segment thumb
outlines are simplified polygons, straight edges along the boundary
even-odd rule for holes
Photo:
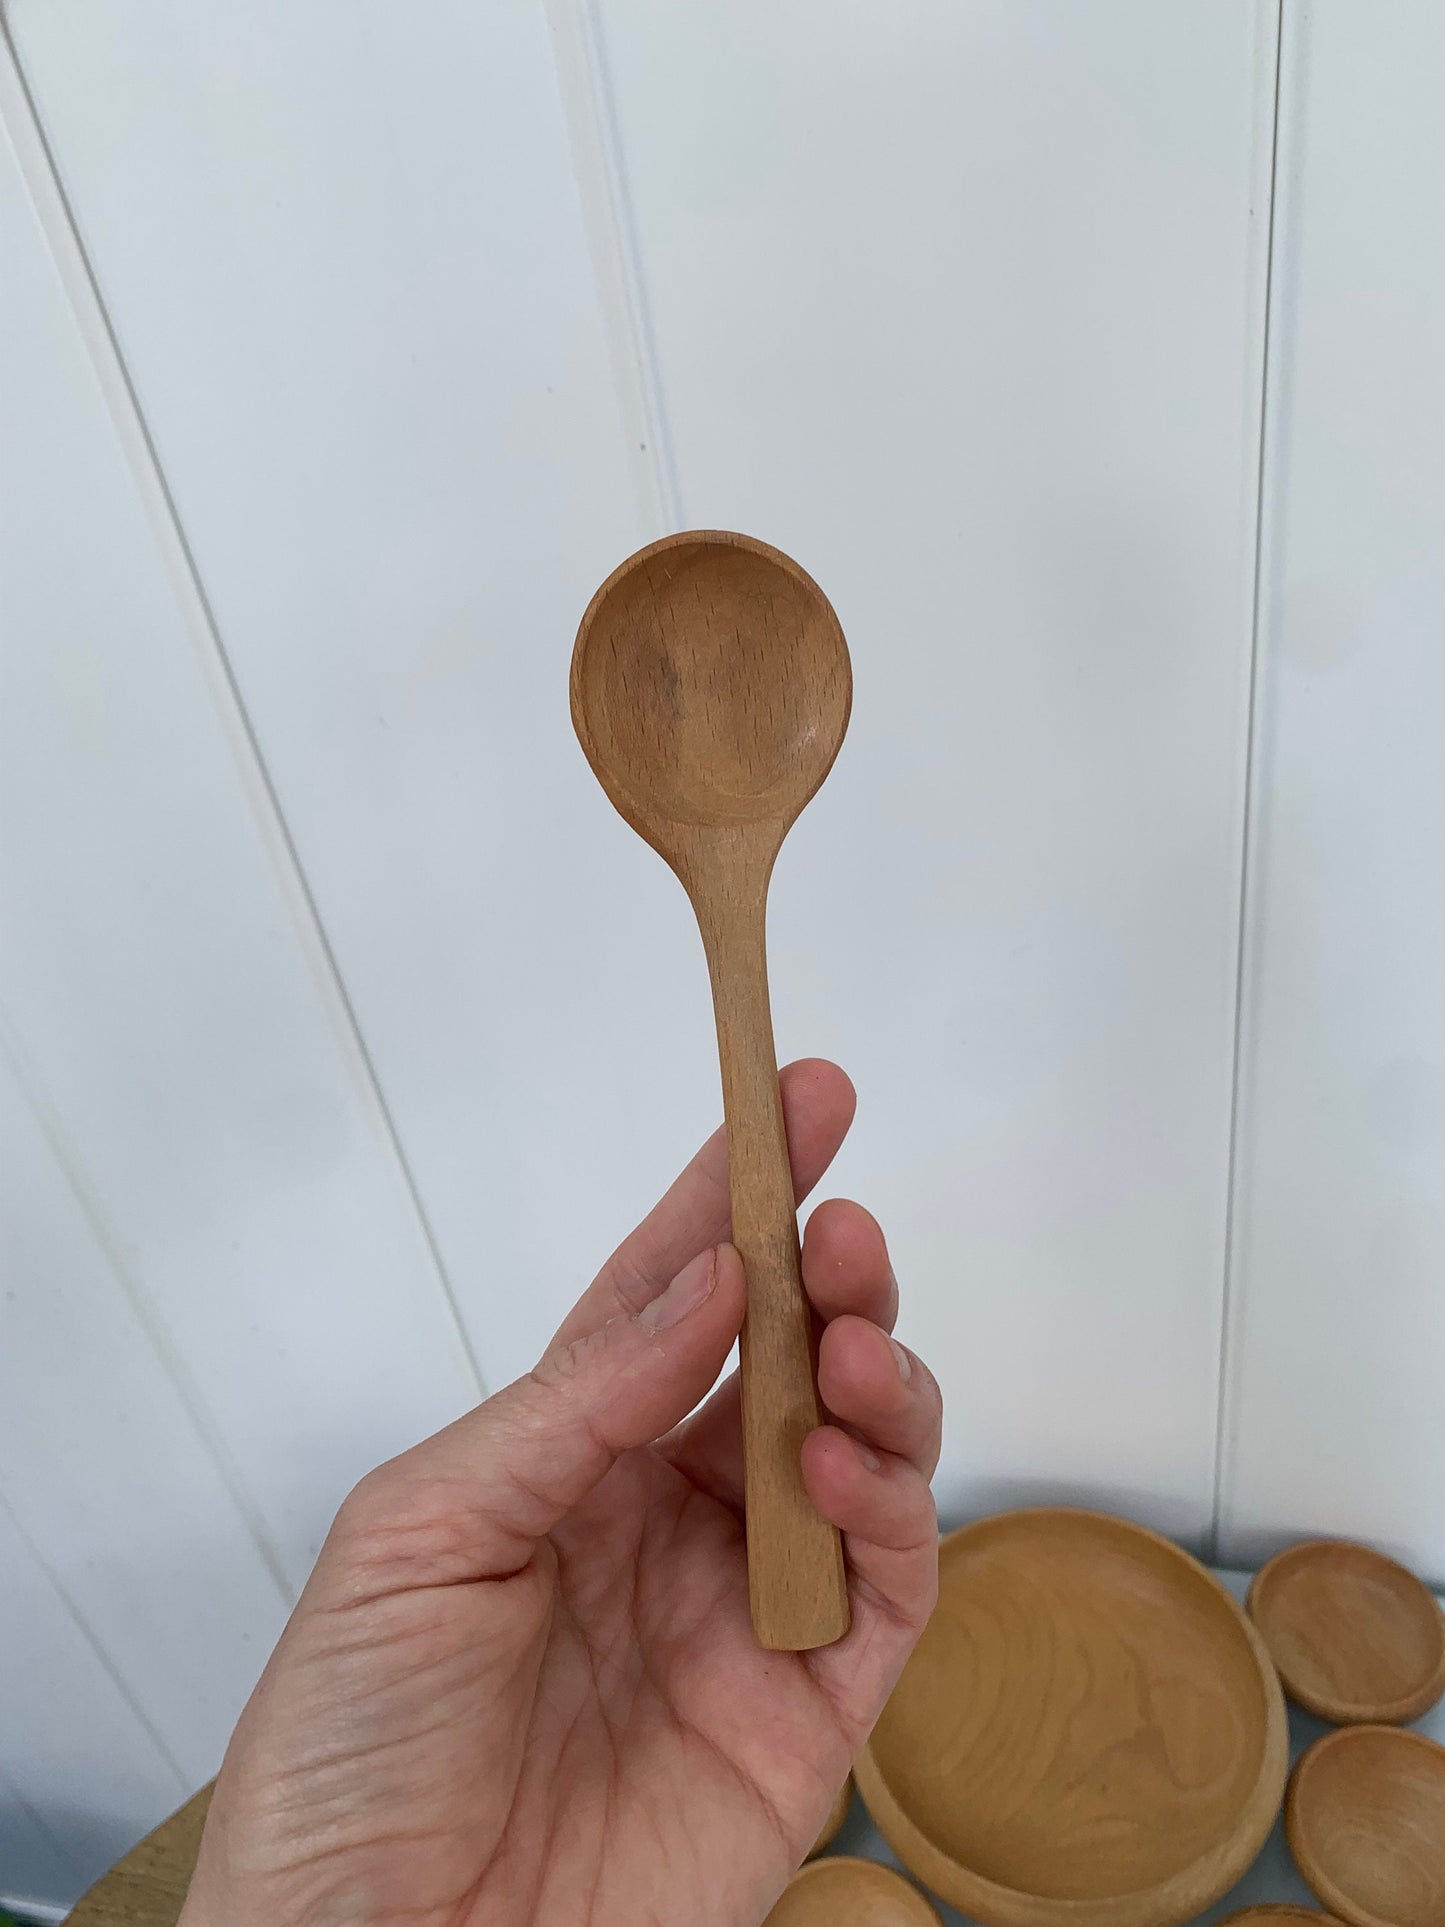
[[[345,1503],[339,1525],[358,1531],[366,1542],[394,1543],[408,1570],[393,1575],[386,1589],[507,1576],[525,1566],[534,1546],[599,1482],[623,1452],[655,1441],[693,1410],[717,1378],[743,1319],[745,1287],[741,1258],[725,1243],[692,1259],[657,1298],[554,1350],[533,1370],[442,1431],[370,1474]]]

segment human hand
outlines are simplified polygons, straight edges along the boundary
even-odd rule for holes
[[[300,1601],[236,1730],[219,1778],[181,1927],[322,1927],[629,1927],[754,1926],[803,1857],[931,1610],[936,1592],[936,1522],[928,1483],[938,1452],[942,1404],[932,1375],[890,1338],[898,1296],[881,1231],[861,1206],[833,1200],[814,1211],[803,1244],[804,1285],[822,1321],[819,1391],[834,1418],[806,1439],[802,1466],[813,1504],[845,1534],[853,1627],[837,1644],[797,1655],[762,1651],[752,1638],[744,1544],[739,1406],[735,1375],[694,1412],[724,1363],[745,1309],[741,1260],[729,1244],[725,1139],[716,1133],[571,1311],[542,1365],[437,1435],[369,1474],[344,1503]],[[829,1164],[853,1119],[853,1088],[835,1065],[806,1060],[782,1074],[795,1188],[806,1195]]]

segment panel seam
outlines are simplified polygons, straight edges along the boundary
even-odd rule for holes
[[[67,1587],[26,1530],[4,1490],[0,1484],[0,1501],[18,1537],[51,1587],[68,1617],[173,1775],[183,1795],[193,1792],[181,1767],[161,1733],[149,1717],[106,1648],[78,1608]]]
[[[34,211],[162,560],[182,621],[199,659],[247,800],[335,1038],[340,1059],[404,1189],[478,1399],[486,1395],[479,1362],[434,1231],[263,753],[176,504],[13,40],[5,7],[0,0],[0,124],[5,127]]]
[[[26,1793],[4,1769],[0,1767],[0,1794],[14,1802],[28,1817],[62,1864],[69,1860],[70,1854],[65,1841],[38,1807],[34,1805]],[[6,1905],[4,1897],[0,1895],[0,1906]],[[13,1519],[13,1508],[6,1506]]]
[[[1217,1370],[1213,1499],[1209,1543],[1209,1562],[1220,1563],[1240,1302],[1236,1246],[1241,1124],[1241,1104],[1252,871],[1251,858],[1255,801],[1270,368],[1283,59],[1284,0],[1274,0],[1274,47],[1259,376],[1249,612],[1249,655],[1245,710],[1245,748],[1234,976],[1220,1336]]]
[[[46,1817],[10,1775],[0,1768],[0,1798],[10,1801],[27,1816],[39,1834],[51,1849],[67,1885],[74,1874],[74,1860],[69,1846]],[[64,1904],[12,1891],[0,1891],[0,1909],[33,1919],[50,1927],[62,1927],[71,1910]]]
[[[0,1006],[0,1057],[8,1064],[18,1092],[55,1161],[80,1214],[121,1291],[142,1334],[220,1478],[261,1561],[289,1612],[297,1595],[238,1465],[211,1423],[206,1406],[139,1281],[123,1257],[84,1172],[83,1163],[39,1080],[9,1015]]]
[[[673,533],[685,527],[675,450],[665,397],[613,86],[595,0],[544,0],[562,109],[591,261],[594,288],[602,316],[630,457],[656,533]]]

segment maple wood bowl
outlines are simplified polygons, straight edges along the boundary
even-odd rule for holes
[[[1316,1908],[1295,1903],[1262,1903],[1249,1906],[1225,1917],[1217,1923],[1217,1927],[1313,1927],[1345,1927],[1335,1916],[1327,1914]]]
[[[1315,1743],[1299,1760],[1291,1780],[1286,1805],[1286,1831],[1290,1849],[1309,1887],[1337,1916],[1354,1927],[1440,1927],[1445,1921],[1445,1749],[1421,1734],[1400,1727],[1359,1725],[1341,1728]]]
[[[1249,1592],[1248,1609],[1266,1644],[1289,1697],[1310,1712],[1335,1724],[1397,1724],[1417,1719],[1445,1695],[1445,1615],[1424,1583],[1406,1568],[1367,1546],[1349,1541],[1315,1540],[1293,1545],[1271,1559],[1258,1573]]]
[[[809,1862],[793,1877],[762,1927],[941,1927],[940,1917],[925,1895],[889,1867],[868,1859],[838,1856]]]
[[[1258,1634],[1234,1599],[1196,1560],[1159,1536],[1122,1519],[1070,1508],[1005,1513],[966,1527],[941,1542],[939,1605],[854,1770],[872,1818],[901,1860],[934,1891],[986,1927],[1176,1927],[1221,1897],[1252,1862],[1278,1814],[1288,1765],[1287,1725],[1280,1685]]]

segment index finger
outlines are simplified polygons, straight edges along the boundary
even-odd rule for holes
[[[565,1344],[600,1327],[619,1313],[633,1315],[660,1293],[694,1255],[730,1236],[730,1205],[725,1131],[721,1128],[710,1137],[648,1215],[613,1254],[561,1325],[552,1346]],[[843,1142],[854,1115],[857,1095],[845,1072],[826,1059],[802,1059],[782,1069],[780,1084],[796,1200],[802,1200],[820,1179]]]

